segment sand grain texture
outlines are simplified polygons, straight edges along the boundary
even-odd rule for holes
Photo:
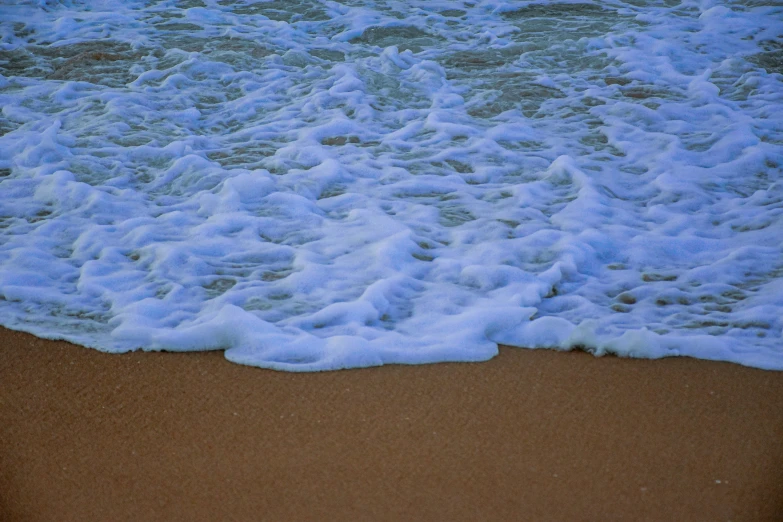
[[[137,353],[114,356],[60,342],[46,341],[0,328],[0,519],[9,521],[196,520],[693,520],[771,521],[783,519],[783,374],[683,358],[656,361],[593,357],[588,354],[506,349],[490,363],[387,367],[316,374],[286,374],[233,365],[216,353]]]

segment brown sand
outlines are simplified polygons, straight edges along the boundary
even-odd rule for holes
[[[317,374],[288,374],[232,365],[219,353],[181,354],[137,353],[117,356],[0,329],[0,519],[13,521],[296,520],[676,520],[783,521],[783,374],[684,358],[652,361],[592,357],[588,354],[506,349],[490,363],[387,367]]]

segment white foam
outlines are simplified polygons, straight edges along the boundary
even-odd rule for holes
[[[224,350],[231,361],[287,371],[312,371],[386,364],[486,360],[497,353],[497,342],[532,348],[573,349],[648,358],[683,355],[783,370],[783,78],[780,67],[783,9],[751,2],[627,3],[617,0],[603,2],[275,1],[158,1],[70,1],[4,2],[0,30],[0,325],[114,352],[133,350]]]

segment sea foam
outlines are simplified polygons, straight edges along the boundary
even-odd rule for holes
[[[0,325],[65,340],[111,352],[134,350],[222,350],[234,362],[288,371],[313,371],[387,364],[486,360],[497,354],[497,343],[534,348],[574,349],[646,358],[683,355],[783,370],[783,70],[781,66],[783,8],[752,1],[604,2],[220,0],[107,1],[4,1],[0,29]]]

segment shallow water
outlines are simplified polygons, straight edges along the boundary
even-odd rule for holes
[[[115,352],[137,349],[193,350],[222,349],[235,362],[291,371],[322,370],[382,364],[485,360],[497,353],[496,343],[648,357],[683,355],[783,370],[783,80],[780,57],[783,36],[783,7],[757,2],[686,1],[577,3],[390,1],[45,1],[3,2],[0,27],[0,325]]]

